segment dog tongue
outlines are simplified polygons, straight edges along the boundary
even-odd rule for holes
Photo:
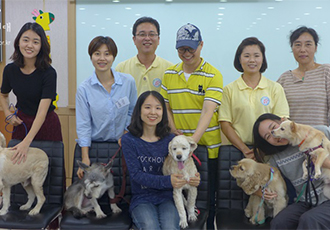
[[[181,171],[184,167],[184,163],[182,161],[178,161],[178,167]]]

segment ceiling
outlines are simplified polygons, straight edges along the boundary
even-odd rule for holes
[[[86,4],[105,3],[117,3],[115,4],[121,3],[125,4],[130,3],[175,3],[204,3],[206,2],[219,3],[232,2],[230,3],[238,2],[242,3],[242,2],[246,3],[251,2],[266,2],[283,1],[281,0],[77,0],[77,2]],[[289,1],[293,1],[295,0],[291,0]]]

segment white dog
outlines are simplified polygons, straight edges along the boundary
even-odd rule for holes
[[[36,148],[29,148],[27,155],[26,161],[19,164],[13,164],[11,159],[13,155],[16,150],[12,150],[9,148],[4,148],[2,147],[5,142],[2,132],[0,136],[1,141],[0,152],[0,189],[3,193],[3,205],[0,211],[0,215],[5,215],[8,211],[10,204],[10,191],[12,186],[16,184],[21,183],[23,187],[26,191],[28,195],[28,199],[27,203],[21,206],[19,210],[26,210],[30,209],[36,197],[37,197],[37,203],[35,207],[27,214],[34,215],[38,214],[45,201],[45,197],[43,193],[43,184],[47,175],[49,162],[48,157],[44,151],[40,149]]]
[[[163,167],[163,175],[179,174],[183,174],[185,180],[189,181],[191,177],[196,177],[197,169],[193,160],[192,155],[193,151],[197,148],[197,144],[193,140],[192,138],[180,135],[173,138],[168,147],[169,149],[169,154],[166,158]],[[173,191],[173,196],[175,203],[177,209],[180,217],[180,226],[185,229],[188,225],[186,213],[185,208],[185,204],[184,197],[181,190],[187,190],[187,203],[188,221],[196,221],[197,217],[194,209],[196,201],[197,195],[197,187],[191,186],[187,184],[182,187],[178,189],[174,188]]]

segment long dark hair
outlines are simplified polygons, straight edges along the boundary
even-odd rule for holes
[[[160,102],[163,109],[162,120],[157,124],[156,129],[156,136],[162,138],[166,136],[170,133],[170,128],[169,126],[167,112],[165,103],[164,99],[161,94],[156,91],[146,91],[140,95],[136,103],[132,116],[130,126],[129,124],[128,129],[132,134],[133,135],[137,137],[141,137],[143,133],[143,122],[141,118],[141,111],[142,105],[148,96],[152,95],[154,97]]]
[[[20,39],[23,33],[29,30],[31,30],[37,34],[40,37],[41,47],[36,59],[35,66],[38,69],[42,69],[44,70],[48,68],[52,62],[51,58],[50,57],[50,46],[47,40],[47,38],[44,29],[37,23],[33,22],[29,22],[23,25],[15,39],[14,44],[14,48],[15,50],[10,59],[14,61],[15,64],[21,68],[25,67],[24,61],[24,57],[20,51],[19,44]]]
[[[264,162],[264,156],[267,155],[272,155],[282,151],[286,149],[288,145],[282,146],[276,146],[272,145],[266,141],[263,137],[260,136],[259,129],[260,123],[265,120],[271,120],[277,122],[281,122],[281,118],[278,116],[270,113],[266,113],[259,116],[259,117],[254,124],[253,129],[253,134],[254,142],[253,146],[255,158],[256,158],[258,162]]]

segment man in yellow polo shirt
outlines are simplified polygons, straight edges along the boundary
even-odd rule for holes
[[[219,148],[221,144],[220,127],[218,121],[218,108],[221,103],[222,95],[223,81],[221,73],[214,67],[208,63],[200,56],[203,44],[200,30],[194,25],[188,23],[180,28],[177,33],[176,47],[178,55],[182,62],[167,69],[164,76],[161,92],[165,100],[167,108],[170,126],[173,132],[177,134],[183,134],[192,137],[196,143],[206,146],[208,150],[209,164],[209,178],[211,182],[210,205],[211,206],[207,225],[207,229],[213,229],[215,196],[215,187],[213,182],[216,181],[216,167]]]
[[[133,31],[132,29],[134,43],[138,51],[137,55],[125,61],[118,64],[115,71],[126,73],[132,75],[134,78],[136,83],[138,96],[145,91],[154,90],[159,92],[161,86],[164,73],[167,68],[174,64],[158,56],[156,56],[155,52],[159,44],[160,36],[160,28],[159,23],[155,19],[148,17],[142,17],[137,20],[133,26]]]

